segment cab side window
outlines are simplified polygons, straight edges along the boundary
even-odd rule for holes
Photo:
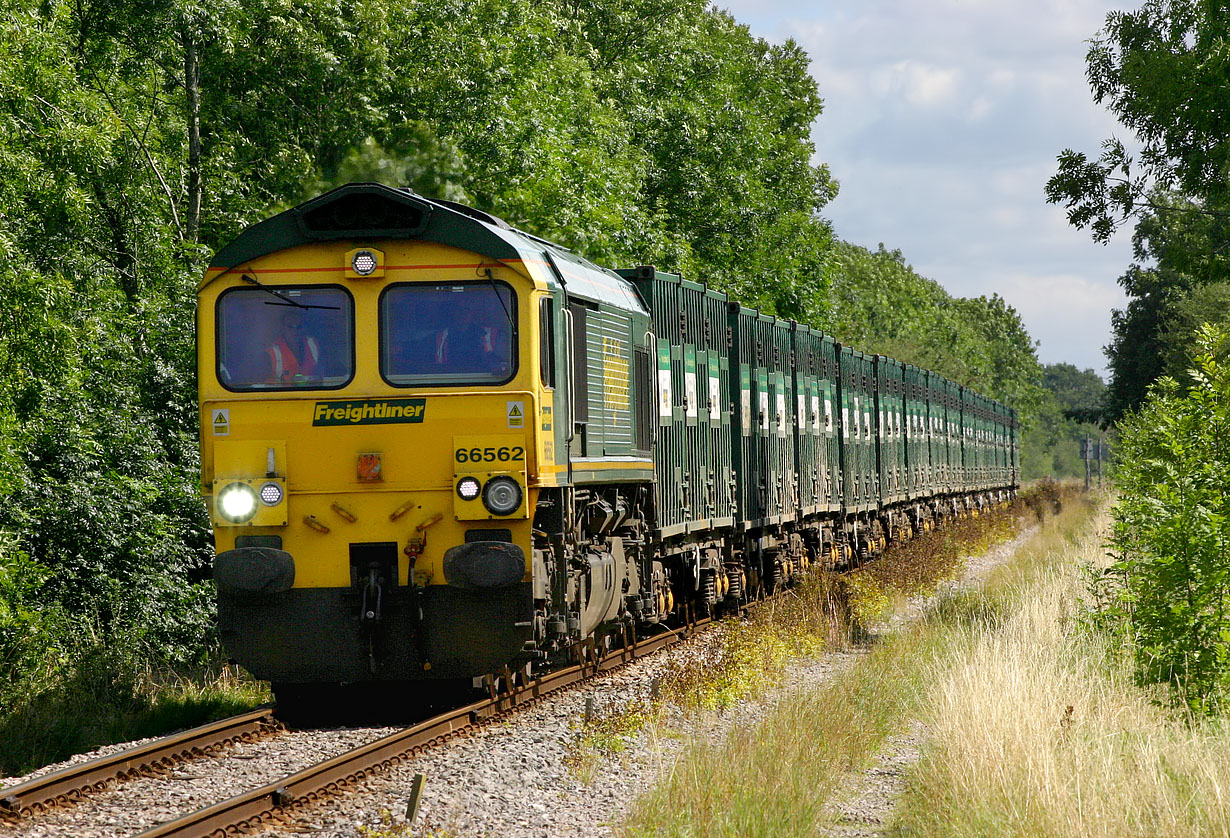
[[[553,299],[545,296],[540,303],[540,321],[539,325],[540,349],[540,376],[542,384],[550,389],[556,387],[555,336],[554,311]]]

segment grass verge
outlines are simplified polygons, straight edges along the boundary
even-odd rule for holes
[[[971,630],[963,658],[933,672],[923,716],[930,732],[923,758],[910,778],[897,827],[901,834],[924,836],[1085,836],[1230,835],[1230,730],[1225,721],[1181,716],[1167,709],[1160,693],[1149,693],[1134,686],[1130,661],[1108,644],[1105,636],[1083,628],[1086,567],[1102,563],[1109,516],[1102,513],[1095,529],[1076,542],[1062,559],[1041,564],[1027,594],[996,630]]]
[[[808,577],[804,583],[737,622],[729,620],[712,626],[701,642],[672,655],[666,662],[649,695],[628,701],[622,697],[577,721],[565,760],[582,782],[590,782],[600,762],[625,750],[629,741],[646,728],[664,728],[672,711],[714,710],[728,707],[740,700],[760,696],[777,683],[790,660],[800,656],[814,655],[845,637],[844,623],[833,615],[843,613],[849,595],[836,576],[816,574]]]
[[[668,776],[637,802],[620,831],[623,835],[736,836],[792,836],[820,832],[833,818],[831,803],[844,787],[844,778],[867,765],[890,735],[905,730],[910,720],[919,717],[928,700],[935,675],[962,660],[978,631],[992,631],[1007,619],[1043,556],[1065,552],[1071,538],[1088,524],[1092,507],[1084,501],[1068,503],[1063,513],[1047,521],[1010,567],[997,570],[985,590],[965,590],[943,596],[923,618],[869,643],[869,650],[847,669],[836,673],[822,686],[788,692],[770,707],[762,721],[747,729],[735,729],[719,743],[689,742]],[[916,593],[928,586],[922,581],[885,589],[869,583],[865,588],[882,593],[869,598],[872,613],[881,617],[899,593]],[[882,567],[880,581],[910,579],[910,574]],[[987,522],[984,526],[979,548],[995,535]],[[857,618],[860,606],[857,596],[851,609]]]
[[[71,664],[57,663],[55,674],[42,689],[32,691],[0,712],[0,775],[17,775],[103,745],[165,734],[248,710],[271,700],[267,686],[228,665],[186,675],[156,671],[141,663],[138,657],[115,646],[99,645],[77,651]]]

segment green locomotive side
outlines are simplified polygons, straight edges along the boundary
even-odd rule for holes
[[[558,366],[556,386],[576,394],[562,406],[573,414],[557,428],[557,440],[568,453],[568,482],[574,485],[594,483],[647,482],[652,478],[647,472],[653,443],[652,416],[641,407],[651,396],[652,345],[646,336],[650,333],[650,316],[631,285],[563,250],[551,248],[549,263],[563,293],[552,298],[561,315],[550,315]]]

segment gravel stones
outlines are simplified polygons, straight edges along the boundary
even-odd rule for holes
[[[606,836],[641,792],[648,788],[682,745],[677,738],[660,739],[644,731],[623,752],[601,762],[589,783],[581,779],[569,758],[589,701],[596,713],[610,713],[634,701],[646,701],[667,660],[661,654],[604,675],[582,687],[545,700],[528,709],[369,778],[362,787],[303,813],[294,822],[273,830],[274,834],[354,837],[373,834],[415,835],[437,830],[451,836],[552,836]],[[415,830],[404,832],[407,798],[416,772],[427,776]],[[684,645],[697,646],[706,642],[704,633]]]

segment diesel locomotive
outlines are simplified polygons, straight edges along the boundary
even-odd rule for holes
[[[284,695],[311,685],[466,679],[574,656],[614,638],[733,605],[773,590],[814,563],[853,565],[944,519],[1006,501],[1020,482],[1015,411],[926,370],[844,346],[816,329],[751,310],[702,284],[648,267],[611,271],[473,208],[375,184],[350,184],[257,223],[216,254],[199,287],[197,311],[202,480],[214,527],[220,632],[230,656]]]

